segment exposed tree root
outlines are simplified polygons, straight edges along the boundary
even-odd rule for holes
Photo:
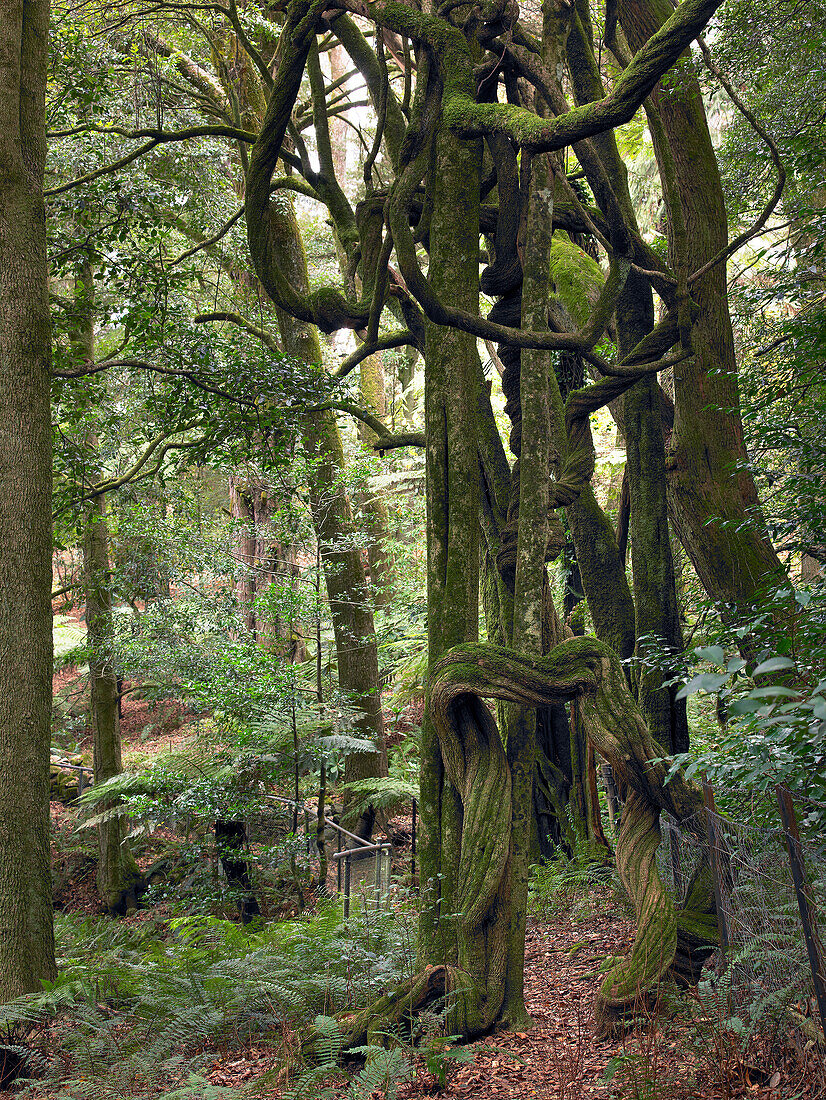
[[[372,1043],[381,1044],[384,1037],[389,1031],[411,1026],[416,1013],[445,998],[449,980],[448,968],[441,966],[427,968],[366,1008],[351,1016],[342,1017],[340,1021],[341,1049],[345,1051]],[[320,1055],[323,1038],[313,1030],[302,1043],[302,1057],[311,1059]]]

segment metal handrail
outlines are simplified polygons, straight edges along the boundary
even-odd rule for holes
[[[50,755],[50,765],[54,765],[67,770],[74,770],[79,772],[79,782],[78,795],[82,794],[85,786],[84,781],[84,773],[88,772],[93,778],[94,774],[94,767],[86,765],[76,765]],[[93,781],[90,786],[94,785]]]
[[[382,868],[384,853],[388,853],[388,861],[385,890],[389,893],[390,877],[390,855],[392,844],[385,842],[368,842],[347,830],[336,822],[325,815],[323,821],[337,831],[340,843],[343,835],[358,843],[358,847],[339,848],[331,857],[336,864],[337,872],[337,891],[342,894],[342,862],[344,866],[344,907],[343,914],[345,919],[349,918],[350,906],[350,893],[351,863],[354,855],[362,856],[374,852],[376,861],[375,884],[377,893],[376,904],[378,908],[381,902],[382,880]],[[287,805],[296,810],[299,806],[305,811],[305,828],[309,830],[309,817],[312,811],[306,804],[279,795],[268,795],[266,799]],[[307,832],[308,845],[311,835]]]

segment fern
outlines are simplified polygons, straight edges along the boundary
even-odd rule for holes
[[[169,1098],[221,1097],[235,1093],[218,1091],[204,1079],[209,1056],[202,1051],[217,1042],[238,1043],[257,1037],[270,1037],[302,1027],[315,1017],[330,1020],[325,1065],[337,1061],[340,1044],[331,1014],[372,1000],[380,989],[401,979],[410,967],[405,948],[411,937],[401,921],[388,914],[370,914],[344,924],[338,906],[330,905],[311,920],[270,925],[253,934],[235,924],[210,917],[189,917],[172,921],[168,940],[102,920],[79,920],[57,914],[56,925],[61,977],[41,992],[0,1006],[0,1028],[18,1031],[49,1019],[61,1019],[61,1056],[42,1065],[51,1097],[67,1096],[74,1100],[126,1100],[161,1093]],[[310,1073],[318,1097],[321,1079],[314,1068]]]
[[[391,775],[386,777],[376,777],[352,781],[343,785],[344,789],[358,796],[353,803],[353,812],[357,814],[363,813],[370,805],[379,810],[391,807],[402,801],[408,801],[418,797],[419,791],[418,783],[407,777]]]

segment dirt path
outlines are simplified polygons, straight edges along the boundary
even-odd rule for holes
[[[529,927],[526,942],[526,1005],[536,1025],[527,1033],[504,1033],[475,1044],[476,1057],[472,1063],[459,1067],[449,1080],[443,1096],[522,1097],[539,1100],[576,1100],[581,1097],[605,1100],[611,1095],[603,1076],[610,1058],[622,1053],[622,1043],[598,1043],[591,1033],[592,1005],[603,976],[598,971],[606,954],[624,954],[634,934],[631,921],[611,913],[607,906],[617,907],[607,895],[586,901],[587,910],[576,917],[560,914],[553,924],[534,924]],[[434,1095],[422,1081],[422,1087],[416,1086],[399,1092],[405,1100]]]

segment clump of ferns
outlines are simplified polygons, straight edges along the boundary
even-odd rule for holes
[[[4,1006],[0,1019],[16,1027],[56,1021],[52,1034],[56,1046],[42,1071],[54,1084],[48,1095],[79,1100],[126,1100],[186,1078],[203,1082],[192,1086],[192,1097],[221,1096],[200,1077],[219,1045],[236,1047],[260,1038],[277,1045],[319,1014],[337,1012],[372,999],[379,990],[401,979],[406,936],[390,914],[375,914],[344,924],[338,906],[323,907],[311,920],[269,925],[252,933],[234,923],[204,916],[176,919],[163,939],[154,928],[140,932],[108,921],[57,917],[57,935],[60,952],[60,978],[41,992]]]

